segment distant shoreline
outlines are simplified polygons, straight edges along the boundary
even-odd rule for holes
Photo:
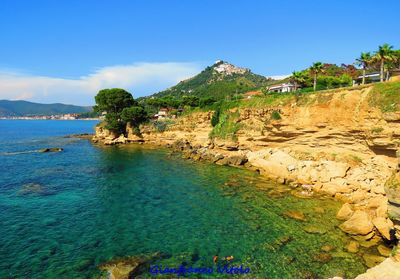
[[[98,118],[91,118],[73,119],[60,119],[42,118],[34,118],[26,117],[14,118],[0,117],[0,120],[57,120],[68,121],[85,120],[95,120],[100,121],[100,119]]]

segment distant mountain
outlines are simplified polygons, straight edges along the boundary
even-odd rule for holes
[[[220,99],[230,95],[247,92],[265,87],[273,82],[273,80],[253,73],[248,69],[239,67],[223,61],[218,61],[213,65],[208,67],[197,75],[189,79],[185,80],[170,88],[152,95],[152,96],[157,97],[172,96],[179,97],[185,95],[195,95],[199,97],[212,97],[216,99]]]
[[[81,113],[88,112],[92,111],[92,107],[77,106],[73,105],[68,105],[59,103],[49,104],[44,104],[36,103],[25,101],[20,101],[0,100],[0,117],[9,116],[24,116],[47,115],[65,114],[74,113]]]

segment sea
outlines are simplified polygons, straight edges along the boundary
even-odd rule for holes
[[[69,135],[94,132],[96,121],[72,120],[0,120],[0,278],[107,278],[108,274],[99,268],[106,262],[123,260],[132,257],[150,259],[134,278],[177,278],[176,270],[184,268],[199,271],[182,273],[178,277],[203,278],[326,278],[337,276],[353,278],[367,269],[360,255],[348,253],[344,248],[351,239],[340,230],[335,215],[341,204],[325,196],[300,197],[299,190],[267,180],[255,172],[244,169],[182,159],[180,154],[160,147],[136,144],[104,147]],[[249,271],[236,274],[216,271],[226,266]],[[304,221],[288,218],[288,212],[304,213]],[[63,148],[62,152],[39,152],[46,148]],[[199,272],[207,269],[215,272]],[[156,253],[161,257],[151,258]]]

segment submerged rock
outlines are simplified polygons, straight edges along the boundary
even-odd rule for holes
[[[326,230],[322,228],[318,228],[320,227],[309,225],[311,226],[308,226],[304,227],[304,231],[311,234],[325,234],[326,232]]]
[[[294,219],[300,221],[305,221],[306,219],[305,215],[303,215],[305,214],[299,211],[287,211],[283,213],[283,215],[292,219]]]
[[[360,246],[358,242],[354,241],[350,241],[346,246],[347,247],[345,247],[348,252],[353,253],[357,253],[359,250],[359,246]]]
[[[269,250],[274,251],[274,252],[280,249],[291,241],[292,241],[292,237],[290,236],[283,236],[276,239],[276,240],[271,243],[268,243],[264,244],[264,247]]]
[[[18,192],[19,195],[34,194],[40,194],[44,192],[44,190],[43,186],[37,183],[26,183],[28,184],[24,184],[20,190]]]
[[[331,245],[325,245],[321,247],[321,250],[325,252],[329,252],[335,250],[335,247]]]
[[[316,213],[323,214],[325,213],[325,209],[322,207],[315,207],[314,210]]]
[[[99,267],[99,269],[108,273],[108,278],[113,279],[126,279],[133,278],[138,275],[142,273],[147,271],[148,265],[152,261],[160,259],[165,256],[158,252],[151,255],[145,256],[134,256],[122,258],[115,259],[102,264]]]
[[[320,253],[318,254],[313,257],[314,261],[320,262],[322,263],[326,263],[332,260],[332,256],[328,253]]]
[[[363,258],[365,262],[366,266],[370,268],[375,266],[384,261],[385,259],[384,257],[376,255],[369,254],[365,254],[364,253]],[[381,278],[380,276],[379,278]]]

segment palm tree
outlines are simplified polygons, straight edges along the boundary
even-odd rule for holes
[[[300,83],[301,84],[305,82],[306,80],[304,73],[300,71],[292,71],[292,77],[291,75],[290,80],[294,83],[295,89],[296,92]]]
[[[362,80],[362,84],[366,84],[365,83],[366,70],[372,61],[372,57],[370,52],[362,52],[359,58],[356,59],[356,64],[362,67],[363,73]]]
[[[309,69],[313,76],[314,81],[313,84],[313,88],[315,92],[316,90],[317,82],[317,78],[319,74],[323,72],[323,67],[324,65],[320,62],[315,62]]]
[[[382,82],[384,81],[385,71],[385,65],[388,61],[392,61],[394,59],[394,55],[393,46],[390,45],[386,43],[378,47],[380,48],[375,52],[374,59],[380,63],[380,81]]]

